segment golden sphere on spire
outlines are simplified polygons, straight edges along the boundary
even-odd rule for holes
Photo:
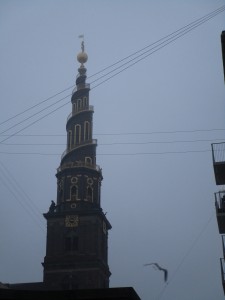
[[[88,54],[87,56],[86,52],[80,52],[79,54],[78,52],[77,58],[78,62],[82,64],[86,63],[88,59]]]

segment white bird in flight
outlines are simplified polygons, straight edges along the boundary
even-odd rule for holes
[[[163,268],[158,265],[158,263],[148,263],[143,265],[146,266],[153,265],[154,266],[159,270],[164,272],[164,281],[166,282],[168,278],[168,273],[167,269]]]

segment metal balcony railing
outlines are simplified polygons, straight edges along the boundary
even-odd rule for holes
[[[90,111],[94,111],[94,106],[93,105],[89,105],[89,107],[87,108],[79,108],[74,112],[72,112],[68,115],[67,120],[67,121],[73,116],[81,112]]]
[[[220,234],[224,234],[225,232],[225,191],[222,191],[215,193],[215,200],[216,214],[218,225],[219,230]]]
[[[213,163],[219,163],[224,162],[225,164],[225,142],[220,142],[222,143],[215,143],[211,144],[212,148],[213,159]]]
[[[219,210],[224,209],[224,213],[225,211],[225,191],[220,191],[216,193],[214,193],[215,197],[215,203],[217,210]]]
[[[67,149],[63,152],[61,156],[61,161],[65,155],[70,152],[77,148],[82,147],[80,146],[91,145],[97,145],[97,139],[90,139],[92,140],[82,141],[78,144],[72,145],[71,144],[71,148]]]
[[[223,143],[215,143],[211,144],[212,149],[212,153],[214,172],[215,174],[216,184],[219,185],[225,184],[225,142],[221,142]]]
[[[58,172],[68,168],[73,168],[84,167],[92,169],[99,171],[101,171],[101,169],[99,165],[87,163],[88,162],[77,161],[75,162],[71,162],[64,164],[61,166],[57,168],[57,170]]]

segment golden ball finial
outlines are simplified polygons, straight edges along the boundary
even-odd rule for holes
[[[82,64],[86,63],[88,59],[88,55],[84,52],[80,52],[79,54],[78,52],[77,58],[78,62]]]

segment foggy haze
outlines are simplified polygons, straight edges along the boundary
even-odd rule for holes
[[[0,125],[0,182],[1,198],[0,221],[0,282],[12,283],[42,281],[43,270],[41,263],[45,257],[46,224],[42,214],[48,211],[51,200],[56,200],[56,169],[60,163],[61,155],[66,147],[66,119],[71,110],[70,96],[23,123],[18,123],[72,93],[79,65],[75,57],[80,50],[79,34],[84,34],[85,48],[89,58],[86,64],[88,78],[86,82],[91,83],[90,104],[94,106],[94,137],[98,140],[97,163],[102,169],[104,179],[101,196],[101,205],[113,227],[109,234],[109,247],[110,287],[132,286],[143,300],[156,299],[209,300],[224,300],[219,258],[223,256],[222,244],[217,225],[213,194],[223,188],[215,185],[210,143],[224,140],[225,93],[220,36],[225,27],[223,12],[105,82],[106,77],[96,82],[92,82],[101,75],[90,77],[101,70],[208,14],[225,4],[223,0],[172,1],[154,0],[93,1],[51,0],[27,1],[1,0],[0,5],[0,67],[1,96],[0,123],[12,117],[10,121]],[[142,265],[156,261],[169,271],[168,282],[164,284],[163,273]],[[14,116],[67,88],[68,90],[19,116]],[[49,112],[68,102],[68,104],[52,113]],[[8,136],[20,131],[18,134],[6,140]],[[35,121],[48,113],[48,117]]]

